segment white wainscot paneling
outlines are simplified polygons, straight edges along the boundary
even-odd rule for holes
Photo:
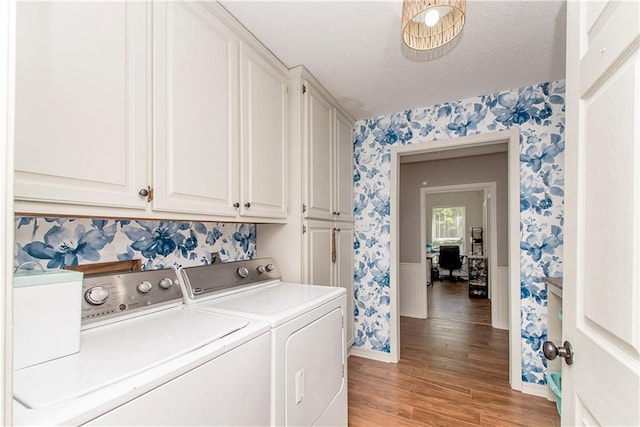
[[[490,294],[492,313],[492,327],[499,329],[509,329],[509,306],[508,302],[509,290],[509,268],[498,266],[497,269],[496,280],[491,280],[491,284],[495,284],[495,289],[491,289],[491,296]]]
[[[418,318],[427,318],[426,297],[426,286],[421,263],[399,263],[400,303],[400,315],[403,316]]]

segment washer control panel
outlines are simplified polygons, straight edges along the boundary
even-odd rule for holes
[[[281,276],[273,259],[269,258],[257,259],[216,264],[216,263],[203,266],[187,267],[179,270],[184,284],[187,301],[206,297],[269,281],[279,280]]]
[[[182,293],[176,272],[172,269],[154,270],[90,276],[83,278],[82,324],[85,324],[147,309],[163,304],[182,301]]]

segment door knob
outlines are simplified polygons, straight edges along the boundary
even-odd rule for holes
[[[557,347],[553,342],[549,341],[545,341],[543,344],[543,352],[545,357],[549,360],[554,360],[557,356],[564,358],[567,365],[572,365],[573,363],[574,354],[572,346],[569,341],[565,341],[562,347]]]

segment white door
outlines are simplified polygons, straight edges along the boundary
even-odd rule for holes
[[[285,219],[287,217],[286,176],[288,110],[287,103],[287,84],[288,78],[285,67],[280,68],[265,59],[246,45],[241,43],[240,57],[241,63],[241,148],[240,153],[242,182],[241,187],[240,213],[244,216]]]
[[[339,112],[335,109],[336,134],[336,138],[334,146],[336,155],[334,161],[335,173],[332,174],[335,180],[334,187],[334,207],[333,209],[337,216],[336,220],[345,221],[351,221],[353,218],[352,197],[353,191],[353,142],[352,131],[353,123]]]
[[[332,168],[332,158],[331,145],[333,141],[333,120],[332,107],[312,85],[305,83],[306,90],[304,95],[305,109],[306,141],[306,161],[307,169],[306,200],[307,208],[305,216],[311,218],[332,220],[332,201],[333,193],[332,189],[333,181],[331,176]]]
[[[353,343],[354,333],[354,303],[353,284],[354,280],[353,275],[353,261],[354,253],[353,242],[354,232],[352,223],[336,223],[336,261],[335,265],[336,271],[336,278],[335,285],[345,288],[347,295],[346,318],[346,337],[348,346]]]
[[[333,283],[333,264],[331,259],[332,249],[332,243],[333,223],[326,221],[307,221],[305,224],[306,229],[305,233],[306,251],[307,255],[306,260],[306,283],[317,285],[331,286]]]
[[[575,354],[574,365],[562,364],[562,423],[566,425],[640,425],[640,119],[640,84],[639,31],[640,2],[571,2],[567,4],[568,20],[567,37],[566,223],[565,232],[563,304],[564,315],[563,339],[572,343]]]
[[[154,7],[154,180],[154,210],[236,216],[237,212],[233,205],[238,201],[238,169],[237,158],[238,46],[237,37],[221,22],[201,4],[194,2],[155,2]]]
[[[16,35],[15,174],[15,195],[17,200],[44,201],[101,206],[146,208],[148,201],[137,193],[148,184],[146,151],[148,136],[149,98],[146,83],[150,50],[147,21],[149,4],[142,2],[18,2]]]

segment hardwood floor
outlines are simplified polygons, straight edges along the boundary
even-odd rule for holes
[[[349,360],[349,426],[495,426],[559,426],[560,422],[554,402],[511,390],[508,381],[508,332],[491,328],[489,324],[478,324],[473,322],[490,323],[490,309],[487,300],[463,298],[460,293],[467,288],[461,283],[436,282],[429,290],[429,320],[401,317],[401,360],[397,365],[351,356]]]
[[[443,281],[441,282],[436,280],[433,286],[429,286],[427,292],[427,308],[429,318],[436,319],[440,319],[455,320],[487,325],[491,325],[491,307],[490,300],[483,298],[468,298],[468,281],[459,282]]]

